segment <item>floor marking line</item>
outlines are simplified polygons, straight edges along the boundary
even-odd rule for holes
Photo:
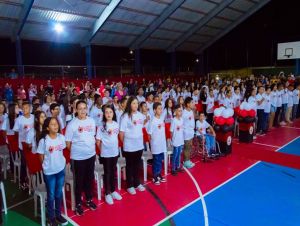
[[[205,197],[216,190],[228,183],[232,180],[249,170],[262,161],[258,161],[256,162],[245,169],[239,173],[225,181],[216,187],[212,189],[203,195]],[[187,208],[196,202],[200,200],[200,197],[196,199],[182,207],[157,223],[155,225],[157,226],[164,222],[178,213]],[[281,147],[274,151],[277,152],[288,145],[293,142],[299,138],[300,138],[300,136],[298,136],[296,137]]]
[[[204,199],[203,193],[202,192],[198,183],[194,177],[189,170],[185,167],[182,168],[185,170],[192,180],[200,196],[201,201],[203,209],[204,218],[205,226],[209,226],[208,217],[208,213],[206,203]]]
[[[253,142],[253,144],[255,144],[265,146],[277,148],[280,148],[280,146],[273,145],[256,142]]]
[[[61,215],[70,223],[74,226],[79,226],[79,224],[78,224],[69,217],[67,215],[63,214]]]
[[[33,200],[33,197],[31,197],[27,199],[13,205],[7,208],[8,210],[23,204],[31,200]]]

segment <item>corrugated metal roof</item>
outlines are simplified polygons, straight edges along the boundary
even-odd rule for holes
[[[219,35],[251,10],[269,0],[235,0],[230,4],[226,2],[229,0],[187,0],[175,5],[173,0],[123,0],[110,11],[106,7],[113,1],[107,0],[35,0],[32,8],[29,13],[28,17],[21,33],[21,38],[37,40],[77,43],[83,43],[87,37],[93,44],[97,44],[115,46],[129,46],[140,37],[143,37],[137,48],[155,48],[164,49],[169,48],[183,50],[195,50],[202,45],[209,42]],[[21,20],[20,16],[25,0],[0,0],[0,36],[13,36],[12,31],[16,26],[16,22]],[[53,30],[53,26],[55,22],[60,22],[65,28],[64,32],[58,35]],[[98,29],[95,24],[104,11],[110,13]],[[89,38],[90,34],[94,30],[99,32]],[[152,28],[151,32],[146,32],[148,27]],[[215,14],[214,9],[218,10]]]
[[[0,20],[0,36],[5,37],[11,37],[12,33],[13,33],[13,29],[16,24],[16,22],[10,21],[8,21]]]
[[[14,18],[18,18],[19,15],[21,11],[21,7],[13,5],[5,4],[4,4],[0,2],[0,16],[3,17]]]

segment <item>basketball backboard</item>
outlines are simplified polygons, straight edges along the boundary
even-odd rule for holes
[[[300,41],[298,42],[292,42],[282,43],[278,43],[277,55],[277,59],[280,60],[296,59],[300,59]]]

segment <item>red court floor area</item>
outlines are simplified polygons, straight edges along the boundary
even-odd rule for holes
[[[120,191],[124,199],[110,206],[102,202],[98,202],[98,209],[95,211],[86,210],[85,214],[81,217],[75,216],[73,212],[69,211],[68,215],[73,221],[79,225],[111,225],[109,226],[119,225],[144,226],[156,224],[171,214],[200,197],[193,182],[187,173],[181,173],[176,177],[169,175],[167,177],[167,182],[158,186],[154,185],[150,180],[151,174],[151,166],[149,166],[148,183],[146,183],[147,190],[144,192],[139,192],[134,196],[130,195],[124,190]],[[272,129],[266,136],[257,136],[257,139],[252,144],[239,143],[235,139],[233,143],[233,150],[232,154],[212,162],[203,162],[198,159],[194,159],[196,166],[190,170],[204,194],[219,186],[225,182],[250,166],[260,160],[297,168],[299,169],[299,157],[295,158],[295,156],[281,153],[275,153],[275,150],[296,138],[300,136],[300,121],[298,121],[290,127],[283,127],[276,129]]]

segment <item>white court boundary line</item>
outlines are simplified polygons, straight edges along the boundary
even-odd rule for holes
[[[257,161],[257,162],[251,165],[250,166],[239,173],[225,181],[216,187],[209,191],[203,195],[203,198],[207,196],[211,193],[215,191],[226,184],[233,180],[242,174],[249,170],[255,166],[259,163],[261,163],[261,161]],[[161,224],[167,220],[171,218],[183,210],[194,204],[196,202],[200,200],[202,198],[200,197],[196,199],[184,206],[179,209],[163,219],[154,225],[157,226]],[[296,137],[281,147],[274,151],[277,152],[288,145],[293,142],[299,138],[300,138],[300,136],[298,136]]]
[[[208,217],[208,213],[206,203],[204,199],[203,194],[198,183],[194,177],[189,170],[185,167],[182,168],[187,172],[187,173],[190,177],[195,185],[200,196],[201,201],[203,210],[204,218],[204,220],[205,226],[209,226]]]
[[[280,146],[273,145],[256,142],[253,142],[253,144],[255,144],[265,146],[277,148],[280,148]]]

